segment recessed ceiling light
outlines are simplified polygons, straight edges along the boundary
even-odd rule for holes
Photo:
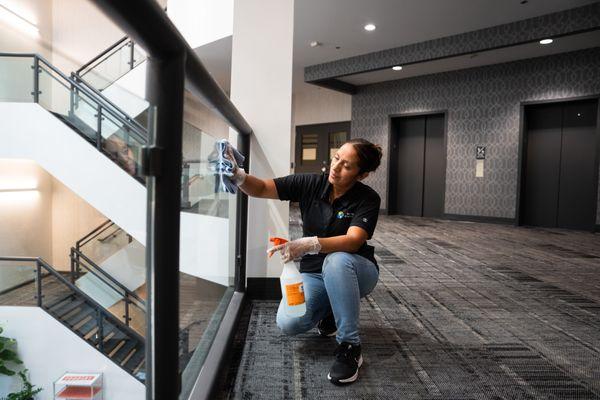
[[[394,66],[391,68],[395,71],[399,71],[402,70],[402,66]]]
[[[314,47],[312,48],[316,47],[321,46],[321,43],[317,41],[313,41],[311,42],[310,43],[310,47]]]
[[[553,39],[548,38],[546,39],[540,40],[539,44],[545,45],[553,43]]]
[[[376,28],[377,27],[373,24],[368,24],[364,26],[364,29],[367,31],[374,31]]]

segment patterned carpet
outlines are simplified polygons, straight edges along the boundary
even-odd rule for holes
[[[375,290],[361,302],[361,332],[365,363],[361,369],[359,381],[348,387],[336,387],[327,381],[326,376],[333,359],[334,340],[319,338],[315,331],[293,338],[282,336],[275,324],[276,302],[254,301],[246,311],[247,337],[243,329],[236,340],[236,356],[221,398],[236,399],[535,399],[600,399],[600,235],[590,233],[392,216],[381,218],[373,241],[381,269],[380,280]]]

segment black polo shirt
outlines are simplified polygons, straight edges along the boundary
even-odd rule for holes
[[[380,205],[380,197],[373,189],[358,181],[343,195],[330,204],[329,198],[332,187],[328,180],[328,176],[320,174],[295,174],[274,179],[278,194],[280,200],[299,201],[303,224],[303,236],[332,237],[346,234],[350,226],[357,226],[363,228],[368,234],[368,238],[371,238],[377,222]],[[324,259],[327,254],[321,253],[315,255],[305,255],[302,259],[300,265],[300,272],[321,272]],[[374,248],[365,242],[356,253],[370,260],[377,266],[374,256]]]

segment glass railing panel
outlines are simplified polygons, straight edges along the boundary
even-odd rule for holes
[[[99,265],[110,257],[130,244],[135,242],[139,245],[129,234],[116,225],[113,224],[109,226],[98,234],[98,235],[81,246],[79,250],[89,258],[90,260]]]
[[[133,131],[130,127],[124,125],[113,116],[104,113],[101,125],[101,131],[104,139],[103,144],[104,151],[120,166],[131,175],[136,175],[140,167],[139,163],[141,150],[146,143],[138,132]]]
[[[235,229],[235,215],[230,211],[230,207],[235,208],[237,196],[220,190],[220,178],[211,168],[210,160],[215,150],[215,144],[229,129],[217,115],[210,115],[208,124],[202,129],[190,123],[184,122],[182,136],[182,150],[183,156],[182,175],[180,280],[180,367],[182,374],[182,397],[187,394],[201,370],[219,328],[223,316],[233,293],[233,240]],[[220,129],[216,134],[210,131],[216,126]]]
[[[72,255],[75,266],[75,273],[73,279],[74,283],[80,290],[113,315],[119,321],[135,330],[141,336],[145,336],[145,301],[140,295],[137,284],[129,288],[126,286],[129,282],[121,282],[114,276],[101,267],[91,262],[84,254],[74,253]],[[135,278],[130,278],[130,282],[135,281]]]
[[[35,306],[35,287],[34,283],[35,275],[35,264],[31,262],[0,261],[0,306],[8,305],[15,306],[13,305],[31,306]]]
[[[33,96],[34,84],[33,75],[33,67],[34,61],[33,57],[0,56],[0,101],[7,102],[33,102]]]
[[[182,174],[182,200],[181,205],[182,211],[187,212],[224,218],[228,218],[230,195],[218,190],[221,178],[212,171],[210,167],[209,156],[214,150],[216,138],[190,124],[184,122],[184,154]]]
[[[39,78],[40,86],[46,88],[46,90],[41,90],[38,101],[40,105],[70,125],[90,140],[95,141],[97,136],[96,132],[97,128],[97,114],[98,104],[90,97],[85,94],[78,91],[66,80],[54,71],[47,67],[41,65],[39,69]]]
[[[86,70],[81,73],[81,77],[98,90],[103,90],[115,82],[129,71],[134,68],[146,59],[145,53],[136,45],[129,41],[116,48],[101,59],[92,65]]]

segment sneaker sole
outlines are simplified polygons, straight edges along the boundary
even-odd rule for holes
[[[336,335],[337,334],[337,330],[329,334],[322,333],[319,329],[318,332],[319,336],[324,337],[332,337]]]
[[[358,373],[363,361],[362,355],[361,355],[358,361],[358,366],[356,372],[352,377],[344,379],[341,379],[336,381],[331,379],[330,373],[328,373],[328,377],[327,375],[328,380],[334,384],[338,385],[342,385],[351,383],[357,380],[358,378]]]

